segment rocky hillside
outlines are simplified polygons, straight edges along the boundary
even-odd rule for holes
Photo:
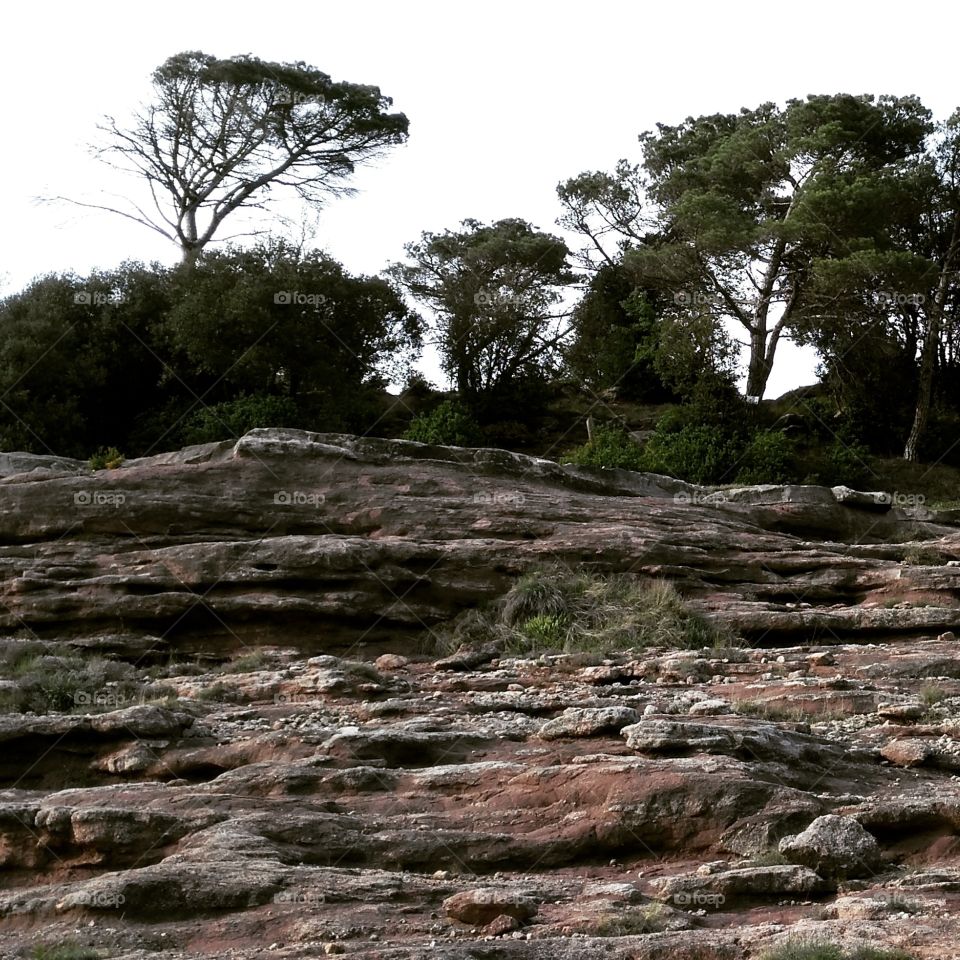
[[[871,957],[960,958],[960,656],[960,516],[898,507],[904,496],[812,487],[759,487],[711,491],[658,476],[571,468],[510,453],[261,429],[239,440],[133,461],[101,473],[69,460],[0,453],[0,741],[0,956],[43,960],[353,956],[367,958],[593,958],[794,960],[797,939],[834,944],[839,952],[802,954],[803,960],[849,956],[863,942],[889,951]],[[674,586],[690,611],[731,641],[702,648],[647,645],[619,651],[528,652],[479,638],[455,651],[450,636],[468,613],[502,598],[525,572],[549,564]]]

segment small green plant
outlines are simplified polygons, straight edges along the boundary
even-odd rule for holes
[[[605,915],[597,920],[591,931],[594,935],[602,937],[615,937],[637,935],[659,932],[663,930],[669,914],[663,904],[655,903],[646,905],[638,909],[627,909],[619,913]]]
[[[204,701],[225,701],[230,691],[226,685],[218,681],[218,682],[202,688],[194,695],[196,699]]]
[[[95,948],[82,946],[74,943],[64,943],[56,945],[42,945],[34,947],[30,955],[31,960],[103,960],[106,954]]]
[[[792,938],[787,941],[762,953],[759,960],[915,960],[912,956],[897,949],[877,948],[869,946],[860,946],[846,951],[837,944],[822,940]]]
[[[141,682],[134,667],[127,663],[76,650],[65,644],[36,642],[0,641],[0,676],[16,681],[16,687],[5,689],[0,700],[0,712],[101,712],[118,709],[136,703],[173,697],[175,692],[170,688]]]
[[[101,447],[90,457],[89,466],[91,470],[96,471],[107,469],[115,469],[123,464],[125,457],[116,447],[111,447],[107,448]]]
[[[945,562],[943,554],[939,550],[919,545],[911,545],[905,550],[902,562],[909,565],[926,566],[940,566]]]
[[[539,614],[523,622],[519,628],[521,633],[536,647],[564,649],[569,629],[569,621],[564,615],[560,614],[551,615],[547,614]]]
[[[488,616],[488,628],[503,638],[508,648],[519,653],[534,653],[549,649],[571,652],[594,652],[654,646],[699,649],[713,645],[725,647],[730,645],[732,637],[721,628],[713,625],[689,609],[672,584],[665,581],[646,581],[623,575],[604,575],[561,567],[550,567],[523,575]]]
[[[464,447],[479,446],[482,441],[482,433],[468,408],[458,401],[446,399],[430,412],[415,417],[404,435],[404,439],[427,444]]]
[[[928,709],[946,698],[946,693],[938,686],[931,684],[927,684],[922,687],[919,693],[920,698],[923,703]]]
[[[730,482],[740,461],[744,449],[741,439],[732,433],[725,433],[716,427],[701,424],[687,426],[676,432],[662,433],[658,430],[648,441],[644,449],[641,469],[660,474],[664,474],[698,484],[712,484]]]
[[[222,672],[227,673],[246,673],[255,671],[260,669],[264,666],[268,659],[264,652],[257,650],[231,661],[223,666]]]
[[[800,705],[790,705],[771,701],[751,700],[741,700],[734,703],[734,711],[739,714],[772,721],[801,722],[813,719]],[[825,717],[819,716],[815,719],[825,719]]]
[[[869,946],[861,946],[855,948],[844,955],[843,960],[916,960],[912,955],[898,949],[880,948]]]

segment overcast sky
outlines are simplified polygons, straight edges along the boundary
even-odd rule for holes
[[[303,60],[339,79],[379,86],[410,119],[410,142],[355,178],[360,195],[331,202],[321,213],[316,243],[356,272],[374,273],[403,256],[403,244],[425,231],[453,227],[464,218],[523,217],[542,229],[556,229],[556,183],[586,169],[610,169],[619,157],[639,160],[637,134],[660,123],[822,92],[916,94],[942,119],[960,104],[956,72],[959,14],[938,0],[903,2],[676,2],[486,0],[482,3],[375,0],[254,2],[46,2],[5,5],[0,23],[0,95],[4,104],[0,179],[4,241],[0,263],[0,292],[10,293],[43,272],[112,267],[127,258],[176,262],[177,250],[147,229],[106,214],[35,203],[36,197],[62,195],[94,200],[133,194],[137,186],[88,157],[104,114],[123,120],[150,95],[150,72],[172,54],[192,49],[223,57],[246,53],[277,62]],[[814,381],[814,356],[783,344],[766,396]]]

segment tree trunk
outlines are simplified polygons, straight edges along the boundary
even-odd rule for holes
[[[919,462],[919,448],[928,420],[932,397],[932,388],[936,357],[938,350],[940,331],[938,304],[934,304],[934,314],[931,318],[923,341],[918,392],[913,422],[904,450],[903,459],[910,462]]]
[[[939,350],[942,323],[949,290],[950,278],[955,273],[954,264],[960,251],[960,211],[955,211],[951,241],[942,264],[936,290],[929,314],[928,325],[923,341],[921,358],[920,379],[913,423],[905,446],[903,458],[907,461],[919,462],[919,448],[928,420],[932,397],[932,387]]]
[[[750,332],[750,349],[746,390],[747,395],[762,398],[770,373],[771,366],[768,361],[766,347],[766,329],[765,324],[754,328]]]

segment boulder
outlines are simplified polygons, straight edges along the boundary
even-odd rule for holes
[[[834,880],[872,876],[879,870],[882,864],[881,851],[875,838],[856,820],[850,817],[828,814],[817,818],[800,834],[787,837],[780,841],[779,851],[792,862],[809,867],[827,879]]]
[[[529,920],[537,913],[537,904],[528,897],[495,888],[480,888],[460,892],[444,900],[443,905],[444,912],[452,919],[476,926],[485,926],[501,916],[507,916],[521,922]]]
[[[538,735],[541,739],[550,740],[566,737],[590,737],[600,733],[619,733],[622,728],[639,720],[641,715],[638,711],[632,708],[620,706],[598,708],[567,708],[562,715],[547,722],[540,728]]]

